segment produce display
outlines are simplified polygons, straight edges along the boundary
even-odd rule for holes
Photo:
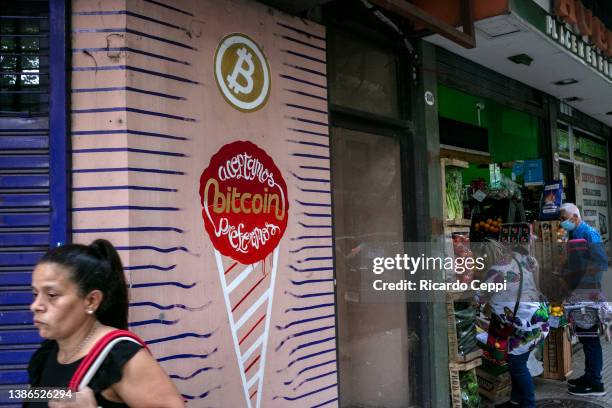
[[[565,229],[564,229],[559,225],[557,230],[556,233],[556,240],[559,244],[560,243],[567,241],[568,239],[567,233]]]
[[[503,220],[501,216],[497,215],[476,215],[473,217],[470,234],[472,241],[477,242],[481,242],[487,238],[495,239],[495,240],[499,239],[500,233],[502,229]]]
[[[446,203],[448,215],[448,219],[452,219],[463,218],[463,192],[462,173],[462,169],[450,166],[446,170]]]
[[[478,348],[476,337],[476,311],[469,302],[458,302],[454,305],[457,338],[458,344],[458,353],[461,355],[466,355],[472,352]]]
[[[480,190],[480,191],[487,192],[488,188],[487,183],[483,178],[480,178],[480,179],[472,181],[470,185],[470,188],[472,192],[476,192]]]
[[[537,188],[524,188],[515,181],[503,175],[489,183],[482,178],[468,182],[469,186],[463,186],[462,169],[449,164],[446,168],[445,186],[446,198],[446,220],[457,220],[457,222],[446,222],[444,236],[452,239],[452,253],[455,258],[473,257],[472,246],[490,239],[512,246],[519,244],[539,259],[542,275],[537,283],[541,287],[544,282],[552,281],[546,275],[566,252],[565,246],[556,243],[567,242],[567,232],[558,226],[558,221],[549,221],[545,226],[537,222],[539,210],[543,209],[549,219],[554,220],[558,217],[559,199],[562,190],[555,185]],[[455,401],[461,396],[462,408],[476,408],[486,405],[481,398],[494,401],[507,398],[510,393],[510,378],[506,359],[508,338],[495,335],[494,325],[490,334],[486,327],[490,323],[486,311],[479,311],[465,296],[447,302],[449,337],[455,350],[455,333],[451,333],[454,325],[456,333],[456,352],[461,357],[453,356],[457,361],[478,359],[479,370],[486,373],[488,383],[484,385],[472,366],[451,366],[451,377],[456,385],[450,387]],[[568,325],[567,311],[560,302],[549,296],[549,323],[552,328],[560,328]],[[466,284],[475,279],[476,270],[468,270],[461,274],[456,274],[452,277]],[[549,240],[539,239],[540,246],[534,245],[534,233],[543,232],[547,224]],[[470,217],[464,210],[464,197],[469,203]],[[487,324],[477,331],[477,320]],[[460,218],[470,218],[469,223],[458,222]],[[468,172],[465,177],[472,177],[475,172]]]
[[[463,233],[453,233],[452,235],[453,251],[455,258],[473,258],[473,254],[470,248],[470,243],[469,232]],[[456,278],[461,282],[465,283],[469,283],[473,280],[474,276],[474,272],[472,268],[465,267],[466,270],[462,273],[456,273],[452,275],[453,279]]]
[[[551,305],[550,308],[550,315],[554,317],[560,317],[564,316],[563,306],[558,306],[560,305],[554,306]]]
[[[508,224],[502,224],[501,231],[499,239],[501,243],[528,243],[532,234],[532,229],[530,223],[512,223]]]
[[[488,218],[488,219],[473,223],[473,227],[476,231],[480,231],[484,233],[491,233],[495,234],[499,233],[501,229],[502,220],[501,216],[496,219]]]
[[[475,374],[473,370],[468,370],[470,371],[461,372],[459,377],[460,379],[461,390],[462,406],[464,408],[476,408],[480,407],[482,403],[480,395],[478,391],[479,389],[479,385]]]
[[[569,323],[565,315],[565,311],[563,306],[555,303],[551,303],[549,307],[549,313],[550,317],[549,319],[549,323],[552,328],[557,328],[566,326]]]

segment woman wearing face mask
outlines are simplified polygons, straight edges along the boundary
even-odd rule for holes
[[[574,328],[582,345],[585,356],[585,371],[583,376],[572,380],[568,380],[568,392],[573,395],[588,396],[602,396],[606,394],[602,380],[603,357],[602,348],[598,334],[599,322],[605,323],[611,319],[609,307],[601,292],[601,281],[604,273],[608,268],[608,259],[599,233],[592,227],[582,220],[577,206],[571,203],[564,203],[560,209],[560,215],[561,227],[567,231],[570,239],[570,253],[566,262],[564,275],[568,277],[569,289],[573,291],[566,301],[565,310],[593,308],[597,313],[597,319],[592,314],[582,313],[571,313]]]
[[[128,292],[121,262],[117,252],[110,242],[103,240],[96,240],[89,246],[74,244],[62,246],[51,250],[40,260],[33,272],[32,281],[34,300],[30,307],[34,315],[34,322],[41,336],[46,339],[31,359],[28,369],[31,387],[51,387],[66,388],[84,359],[94,349],[99,340],[119,333],[116,329],[127,329],[128,313]],[[76,401],[52,401],[48,403],[33,402],[24,405],[30,407],[49,407],[53,408],[84,407],[183,407],[184,403],[177,389],[146,348],[138,342],[123,340],[114,344],[86,388],[76,394]]]

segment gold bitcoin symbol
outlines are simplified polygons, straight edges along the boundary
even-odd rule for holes
[[[267,101],[270,89],[270,73],[267,61],[263,53],[256,43],[247,36],[240,34],[233,34],[225,37],[220,43],[215,53],[215,79],[220,90],[227,102],[237,109],[244,112],[250,112],[260,109]]]

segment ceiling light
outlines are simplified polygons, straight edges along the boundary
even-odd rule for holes
[[[533,62],[533,58],[528,55],[523,53],[524,54],[519,54],[508,57],[509,60],[517,64],[522,64],[528,66]]]
[[[573,78],[568,78],[566,79],[560,80],[553,83],[553,84],[561,86],[565,85],[569,85],[578,83],[578,80],[577,80]]]
[[[574,97],[563,98],[563,101],[568,102],[578,102],[583,101],[583,98],[578,97],[576,96],[572,96]]]

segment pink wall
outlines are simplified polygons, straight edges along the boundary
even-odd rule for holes
[[[93,2],[89,0],[73,0],[73,97],[72,110],[74,241],[87,243],[98,237],[107,237],[120,248],[130,282],[132,329],[150,343],[152,351],[193,406],[253,407],[260,406],[333,406],[337,404],[337,375],[333,283],[325,37],[323,26],[284,15],[253,1],[165,1],[166,7],[157,1],[138,0]],[[201,174],[222,146],[240,140],[251,141],[268,154],[287,185],[288,223],[277,250],[253,265],[238,264],[232,257],[219,254],[204,227],[199,191]],[[232,107],[223,97],[214,76],[214,54],[221,40],[232,32],[247,35],[260,47],[269,65],[271,85],[267,102],[258,111],[246,113]]]

